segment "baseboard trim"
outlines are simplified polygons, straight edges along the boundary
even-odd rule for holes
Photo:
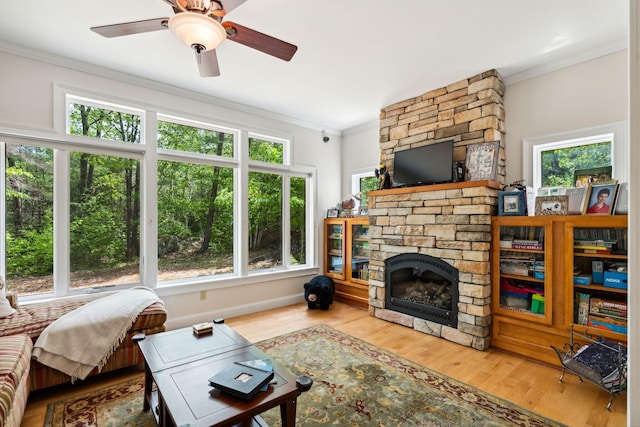
[[[303,294],[297,294],[284,297],[262,301],[250,304],[236,306],[213,310],[206,312],[200,312],[196,314],[178,317],[172,317],[165,322],[166,330],[171,330],[190,326],[194,324],[212,320],[216,318],[231,318],[285,306],[299,303],[305,301]]]

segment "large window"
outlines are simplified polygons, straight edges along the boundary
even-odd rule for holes
[[[614,124],[534,138],[526,138],[523,142],[523,177],[527,185],[531,185],[537,188],[547,186],[557,186],[572,187],[576,185],[573,181],[574,171],[611,166],[613,178],[621,182],[628,182],[627,158],[626,123],[614,123]]]
[[[165,286],[225,282],[258,272],[265,273],[307,266],[312,259],[312,195],[313,169],[290,165],[290,140],[279,136],[261,135],[212,123],[150,112],[142,109],[67,95],[65,136],[58,140],[28,139],[31,144],[22,144],[23,137],[6,137],[0,143],[1,165],[0,276],[6,278],[8,289],[23,295],[54,294],[58,296],[98,287]]]
[[[168,118],[158,122],[158,142],[160,159],[157,166],[157,196],[158,218],[157,238],[158,272],[160,282],[173,280],[234,273],[234,163],[226,163],[225,159],[233,158],[237,136],[232,130],[212,127],[202,123],[192,123]],[[181,152],[177,157],[175,151]]]

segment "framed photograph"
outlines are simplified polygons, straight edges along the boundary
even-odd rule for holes
[[[569,195],[559,195],[557,196],[542,196],[536,197],[535,210],[535,216],[558,215],[566,215],[568,211]]]
[[[607,181],[601,181],[589,185],[586,194],[586,201],[583,213],[589,215],[611,215],[613,202],[614,201],[617,187],[617,180],[611,180]]]
[[[327,210],[327,218],[337,218],[339,215],[339,210],[334,208]]]
[[[359,207],[358,216],[365,217],[363,216],[368,216],[368,206],[361,206]]]
[[[483,143],[467,146],[466,159],[465,165],[466,171],[465,181],[490,180],[496,180],[497,176],[497,170],[500,147],[500,141],[493,142]]]
[[[523,216],[526,214],[525,191],[501,191],[499,194],[499,199],[498,206],[499,210],[498,214],[501,216]]]
[[[601,181],[607,181],[612,179],[612,166],[605,167],[595,168],[590,169],[576,170],[574,172],[574,184],[576,188],[587,188],[590,184],[595,183]]]

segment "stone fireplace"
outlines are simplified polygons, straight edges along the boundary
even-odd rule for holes
[[[499,140],[501,147],[495,181],[475,181],[373,191],[369,193],[370,276],[369,285],[369,311],[372,316],[396,323],[467,346],[482,350],[489,348],[491,315],[490,304],[490,262],[491,216],[496,214],[498,193],[505,176],[503,84],[499,75],[494,69],[481,74],[387,107],[381,111],[380,130],[380,159],[390,170],[393,179],[393,158],[396,151],[448,140],[454,140],[454,161],[464,161],[468,145]],[[403,255],[427,256],[441,267],[433,274],[424,275],[423,264],[399,269],[400,288],[396,290],[387,286],[393,272],[388,272],[397,256]],[[430,307],[428,315],[423,315],[423,307],[416,307],[414,299],[428,300],[432,298],[451,299],[451,307]],[[443,294],[443,283],[458,287]]]

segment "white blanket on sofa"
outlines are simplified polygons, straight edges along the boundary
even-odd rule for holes
[[[77,378],[85,379],[96,366],[101,371],[110,356],[121,343],[138,316],[144,309],[159,299],[153,290],[145,287],[136,287],[94,300],[64,315],[49,325],[40,335],[33,348],[33,356],[38,362],[70,375],[73,383]]]

